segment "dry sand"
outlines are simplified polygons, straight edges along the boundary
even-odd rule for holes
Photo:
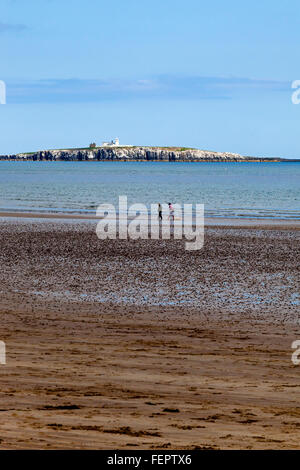
[[[93,223],[10,221],[0,223],[1,246],[0,251],[0,310],[1,314],[0,337],[7,346],[7,365],[1,365],[0,434],[1,449],[93,449],[187,449],[202,448],[225,449],[299,449],[300,435],[300,367],[291,363],[291,342],[299,338],[299,233],[294,229],[281,230],[210,228],[206,230],[204,249],[198,252],[186,252],[182,241],[100,241],[96,237]]]

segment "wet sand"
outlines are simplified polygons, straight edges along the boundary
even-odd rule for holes
[[[94,223],[1,221],[0,336],[7,346],[7,365],[1,365],[0,422],[0,448],[81,449],[180,449],[206,448],[223,449],[299,448],[300,434],[299,376],[300,368],[291,362],[291,343],[299,337],[299,234],[296,229],[206,228],[204,249],[198,252],[185,252],[183,241],[173,240],[99,241],[96,236]]]
[[[297,231],[295,230],[300,230],[300,220],[282,219],[269,219],[261,218],[263,219],[240,218],[222,218],[224,217],[213,218],[205,217],[205,225],[215,227],[222,226],[230,228],[257,228],[259,227],[263,229],[282,229]],[[44,220],[73,221],[92,221],[100,219],[93,214],[60,213],[32,212],[13,212],[5,211],[0,213],[0,218],[3,220],[12,218],[15,219],[28,219],[44,221]]]

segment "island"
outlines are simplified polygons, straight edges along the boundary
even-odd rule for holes
[[[9,155],[0,155],[0,160],[25,161],[129,161],[139,161],[182,162],[283,162],[300,161],[276,157],[258,157],[244,156],[237,153],[221,152],[182,147],[159,147],[145,146],[123,145],[119,145],[119,138],[108,142],[104,142],[100,147],[93,143],[89,147],[81,148],[72,148],[48,150],[41,150],[34,152],[13,154]]]

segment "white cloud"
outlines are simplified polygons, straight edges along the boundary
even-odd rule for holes
[[[164,75],[150,78],[141,78],[134,80],[113,79],[109,80],[98,79],[54,79],[26,81],[7,81],[9,101],[14,103],[35,102],[86,102],[115,101],[139,99],[191,99],[196,100],[207,99],[222,100],[240,98],[251,93],[258,96],[276,92],[290,92],[290,83],[268,80],[259,80],[244,78],[223,77],[173,76]]]

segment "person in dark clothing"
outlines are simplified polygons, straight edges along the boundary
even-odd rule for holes
[[[160,203],[158,205],[158,216],[159,220],[162,220],[162,207]]]

